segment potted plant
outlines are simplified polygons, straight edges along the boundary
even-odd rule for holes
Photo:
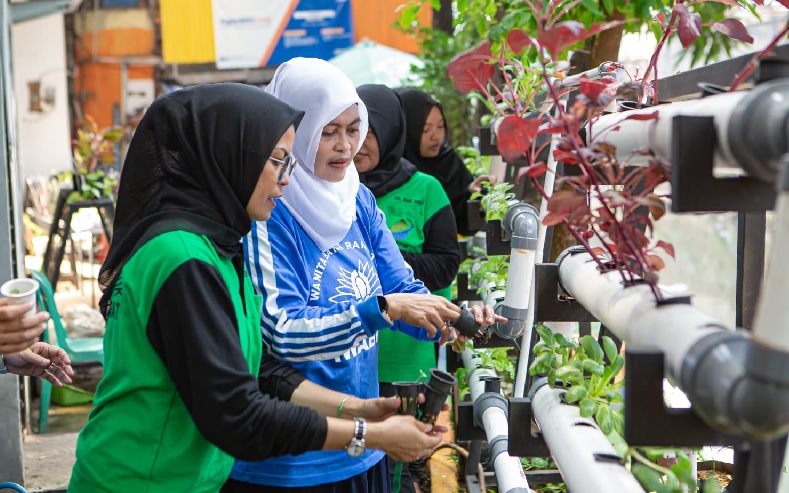
[[[114,199],[114,193],[117,183],[115,166],[116,162],[116,147],[124,134],[124,129],[118,126],[113,126],[102,129],[91,116],[86,116],[77,132],[77,136],[74,140],[73,161],[73,176],[74,190],[69,197],[69,202],[90,200],[104,198]]]

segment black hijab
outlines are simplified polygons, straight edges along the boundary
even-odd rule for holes
[[[407,182],[417,170],[415,166],[402,157],[406,141],[405,126],[406,128],[405,115],[399,97],[393,90],[384,85],[372,84],[366,84],[357,88],[357,92],[367,108],[370,126],[378,142],[379,150],[379,163],[375,168],[365,173],[359,173],[360,181],[370,189],[376,198],[383,196]]]
[[[438,179],[441,183],[450,200],[454,203],[460,200],[465,201],[469,195],[468,187],[474,181],[473,177],[452,147],[448,145],[447,140],[443,143],[437,156],[432,158],[423,157],[420,152],[420,145],[424,126],[429,114],[433,107],[438,107],[444,119],[443,109],[440,103],[423,91],[415,89],[401,89],[396,92],[400,96],[406,115],[406,130],[407,140],[403,155],[409,161],[416,165],[417,169]]]
[[[141,121],[130,144],[121,175],[112,242],[99,274],[99,282],[105,290],[99,305],[105,314],[114,283],[127,260],[148,240],[166,231],[183,230],[208,236],[221,255],[242,262],[240,239],[251,230],[251,221],[246,208],[268,158],[279,140],[291,125],[297,125],[304,113],[253,87],[234,83],[193,86],[158,98],[150,107]]]
[[[406,131],[407,139],[404,153],[404,157],[415,165],[419,171],[433,176],[440,182],[450,201],[455,217],[458,234],[469,235],[474,233],[468,226],[468,220],[467,201],[470,196],[468,189],[474,178],[453,148],[448,145],[448,138],[443,142],[438,155],[432,158],[423,157],[420,152],[420,146],[424,127],[432,107],[437,107],[444,119],[443,109],[439,102],[423,91],[415,89],[402,89],[397,91],[405,110],[407,126]]]

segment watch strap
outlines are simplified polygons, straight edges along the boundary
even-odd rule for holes
[[[6,369],[4,358],[2,354],[0,354],[0,374],[7,374],[8,372],[7,367]]]
[[[354,429],[354,440],[364,440],[366,436],[366,422],[364,418],[356,417],[354,419],[355,428]]]

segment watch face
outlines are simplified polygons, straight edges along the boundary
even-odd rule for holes
[[[348,454],[353,457],[359,457],[363,455],[365,451],[365,442],[362,440],[353,439],[346,448]]]

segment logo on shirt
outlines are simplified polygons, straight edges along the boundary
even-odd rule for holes
[[[395,239],[396,240],[400,240],[405,239],[408,235],[413,229],[413,226],[408,224],[405,220],[401,219],[391,227],[391,231]]]
[[[339,303],[347,301],[362,301],[367,299],[375,293],[380,286],[379,278],[372,264],[368,262],[360,260],[358,263],[357,268],[351,271],[341,267],[339,270],[338,286],[334,289],[338,293],[328,299],[334,303]]]

